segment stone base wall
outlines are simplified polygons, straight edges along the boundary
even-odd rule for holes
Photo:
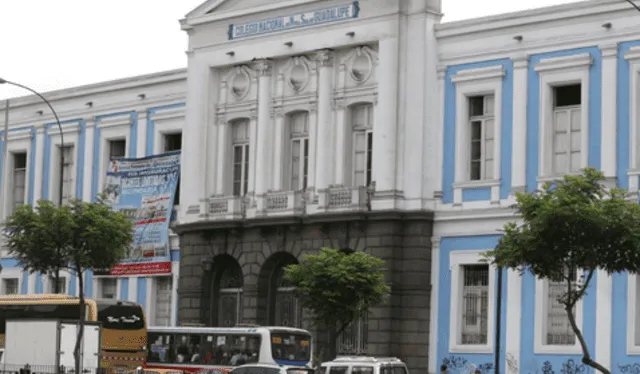
[[[316,252],[319,248],[327,247],[367,252],[387,262],[386,277],[391,287],[391,294],[385,305],[372,309],[368,321],[368,343],[366,353],[370,355],[399,357],[407,363],[411,372],[426,372],[428,367],[429,317],[432,219],[423,213],[412,215],[407,213],[383,216],[368,215],[325,222],[266,222],[261,225],[247,225],[232,227],[213,226],[205,229],[191,230],[180,229],[181,250],[178,323],[212,325],[211,313],[213,308],[213,276],[206,262],[222,254],[230,255],[237,260],[242,269],[244,279],[242,322],[264,325],[272,324],[269,307],[269,289],[264,283],[274,266],[272,259],[284,254],[291,255],[300,262],[304,254]],[[313,329],[306,317],[303,326],[314,332],[316,344],[315,354],[324,351],[327,338],[325,332]]]

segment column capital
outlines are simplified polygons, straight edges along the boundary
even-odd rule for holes
[[[250,108],[250,113],[249,118],[254,121],[257,120],[258,116],[258,109],[256,108],[252,108],[251,110]]]
[[[334,54],[332,49],[323,49],[321,50],[317,50],[316,52],[315,59],[318,63],[319,67],[329,67],[333,66],[333,64]]]
[[[529,63],[530,57],[528,54],[519,54],[512,56],[511,59],[513,63],[514,69],[525,68],[527,68]]]
[[[444,79],[445,75],[446,75],[447,67],[446,65],[438,65],[437,68],[437,78],[440,80]]]
[[[267,59],[262,59],[257,61],[255,65],[255,69],[257,72],[259,77],[266,77],[271,76],[273,64],[271,60]]]
[[[216,119],[216,124],[217,122],[218,126],[223,126],[228,124],[228,120],[226,115],[222,114],[223,115],[218,115]]]
[[[279,119],[283,117],[284,115],[284,108],[281,106],[273,106],[271,109],[271,116],[274,118]]]
[[[614,42],[610,43],[599,45],[602,55],[602,57],[607,58],[616,57],[618,52],[619,43],[617,42]]]
[[[337,98],[334,98],[333,103],[333,109],[336,110],[344,110],[346,106],[346,102],[345,98],[341,97]]]

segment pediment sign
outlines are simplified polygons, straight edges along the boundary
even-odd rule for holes
[[[232,40],[265,34],[318,25],[358,18],[360,10],[359,1],[354,0],[350,3],[302,12],[293,13],[267,19],[262,19],[239,24],[230,24],[228,30],[228,39]]]

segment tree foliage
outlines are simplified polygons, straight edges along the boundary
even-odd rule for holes
[[[83,275],[87,269],[100,269],[111,268],[123,258],[133,241],[133,227],[130,221],[122,214],[111,209],[101,195],[95,203],[72,200],[69,205],[57,206],[46,200],[40,200],[35,208],[29,205],[19,206],[5,222],[5,234],[9,251],[26,270],[46,273],[58,269],[67,269],[77,274],[79,289],[79,311],[80,327],[74,353],[76,360],[76,372],[79,372],[79,352],[84,324],[84,290]]]
[[[580,330],[575,321],[574,307],[585,295],[596,271],[600,269],[610,274],[623,272],[638,273],[640,269],[640,207],[636,201],[631,200],[625,190],[614,188],[608,189],[602,184],[604,175],[593,168],[586,168],[580,175],[564,177],[561,181],[545,184],[542,190],[532,194],[518,193],[516,208],[522,219],[522,223],[510,222],[504,228],[504,234],[497,247],[486,255],[491,262],[499,266],[529,272],[538,278],[562,281],[567,285],[566,291],[559,300],[566,310],[570,324],[583,350],[583,362],[605,374],[611,372],[593,360]],[[574,275],[578,272],[585,274],[578,278]]]
[[[385,261],[362,252],[347,253],[329,248],[322,248],[319,254],[306,255],[299,264],[289,265],[286,270],[285,277],[295,286],[295,294],[303,307],[313,312],[317,323],[326,328],[329,333],[329,355],[335,356],[336,347],[335,342],[336,338],[348,325],[366,314],[371,307],[381,304],[385,301],[390,289],[385,281],[384,272]]]

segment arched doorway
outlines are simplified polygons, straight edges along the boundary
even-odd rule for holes
[[[259,281],[259,301],[258,306],[262,316],[259,322],[263,324],[277,326],[302,327],[302,309],[295,295],[293,285],[288,282],[285,277],[285,270],[287,266],[298,263],[297,259],[291,254],[286,252],[277,252],[268,258],[265,262],[260,272]]]
[[[214,258],[214,280],[213,289],[214,293],[211,317],[212,321],[211,325],[221,327],[232,327],[237,325],[242,319],[243,274],[239,263],[232,257],[228,255],[221,255]]]

